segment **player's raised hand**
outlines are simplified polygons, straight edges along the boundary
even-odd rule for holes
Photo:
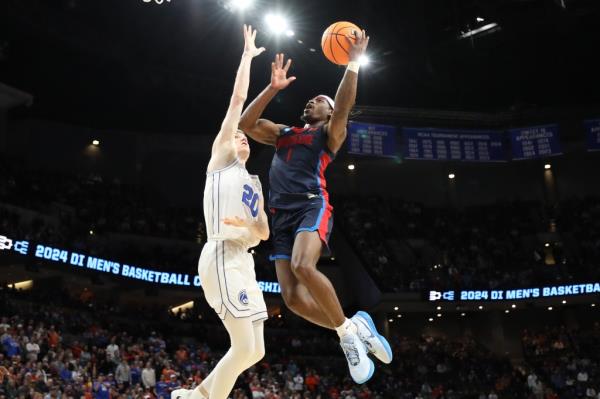
[[[226,225],[237,227],[249,227],[250,223],[251,222],[247,219],[236,216],[229,218],[225,218],[221,221]]]
[[[355,36],[356,40],[352,40],[348,34],[345,39],[348,41],[350,46],[349,53],[349,61],[359,61],[360,56],[364,54],[368,46],[369,40],[369,36],[367,36],[365,30],[355,32]]]
[[[284,89],[292,82],[297,78],[295,76],[287,77],[287,73],[291,65],[292,61],[291,59],[288,59],[284,66],[284,54],[276,54],[274,62],[273,61],[271,65],[272,70],[271,77],[271,81],[270,86],[275,89],[280,90]]]
[[[248,54],[252,57],[256,57],[266,50],[264,47],[257,48],[255,44],[255,40],[257,31],[255,29],[253,30],[251,25],[245,25],[245,23],[243,27],[245,44],[244,49],[244,54]]]

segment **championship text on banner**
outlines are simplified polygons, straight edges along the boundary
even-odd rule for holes
[[[599,282],[589,283],[558,285],[539,287],[493,290],[435,291],[429,291],[427,297],[429,301],[490,301],[513,300],[530,299],[565,296],[590,295],[595,295],[600,294],[600,283]]]
[[[403,154],[404,159],[429,160],[446,160],[488,162],[503,162],[507,160],[505,147],[502,133],[498,131],[445,129],[431,128],[412,128],[408,127],[402,129],[404,145]]]
[[[348,153],[358,155],[385,157],[395,158],[397,156],[396,145],[396,127],[387,125],[370,124],[353,122],[351,120],[348,124],[347,132],[348,130]]]
[[[600,119],[596,119],[592,120],[585,120],[584,124],[587,136],[587,149],[590,151],[600,151]]]
[[[105,273],[161,285],[188,286],[201,287],[201,282],[198,275],[192,275],[184,273],[173,273],[153,270],[102,258],[41,244],[35,244],[25,240],[15,240],[0,234],[0,251],[12,251],[24,256],[31,256],[51,262],[61,263],[74,270],[85,270]],[[259,281],[258,285],[263,292],[280,293],[281,289],[277,282]]]
[[[507,130],[510,136],[512,148],[512,159],[516,160],[540,158],[562,154],[558,129],[558,125],[554,124],[552,125],[536,126]]]

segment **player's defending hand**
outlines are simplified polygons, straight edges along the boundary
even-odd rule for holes
[[[251,222],[249,219],[242,218],[237,216],[229,218],[224,218],[222,222],[226,225],[237,227],[249,227]]]
[[[369,42],[369,36],[367,36],[365,30],[363,30],[355,33],[356,41],[351,40],[350,36],[347,35],[346,38],[350,45],[349,54],[349,61],[359,61],[359,59],[365,52]]]
[[[284,54],[278,54],[275,57],[275,61],[271,65],[272,72],[271,75],[271,81],[270,85],[273,89],[280,90],[284,89],[292,82],[297,78],[294,76],[287,78],[287,73],[291,65],[292,61],[291,59],[288,59],[284,66],[283,64],[284,58]]]
[[[255,41],[257,31],[252,29],[252,25],[244,25],[243,29],[244,31],[244,37],[245,43],[244,50],[244,54],[252,57],[256,57],[266,50],[264,47],[256,48]]]

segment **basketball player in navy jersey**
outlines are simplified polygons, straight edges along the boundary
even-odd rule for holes
[[[349,113],[355,101],[359,66],[358,60],[367,47],[369,39],[363,31],[356,33],[356,43],[347,38],[350,44],[350,61],[335,96],[335,101],[325,95],[319,95],[309,100],[305,107],[302,118],[305,123],[304,127],[291,127],[260,118],[266,107],[279,91],[286,88],[296,77],[286,77],[292,60],[284,64],[283,54],[278,54],[272,64],[271,82],[247,108],[242,115],[239,127],[253,139],[261,143],[277,147],[269,172],[270,186],[269,208],[272,214],[272,227],[274,252],[270,258],[276,262],[276,270],[285,303],[294,312],[312,323],[337,331],[341,345],[347,359],[351,375],[356,383],[363,383],[370,379],[375,367],[368,356],[368,351],[387,364],[392,361],[392,353],[387,340],[378,333],[370,316],[364,312],[359,312],[351,319],[346,318],[331,281],[315,267],[322,252],[327,247],[333,221],[324,172],[346,139],[346,129]]]
[[[237,128],[248,90],[251,60],[266,50],[255,46],[256,31],[244,25],[244,50],[237,73],[228,110],[212,146],[211,158],[208,164],[203,206],[207,233],[207,239],[198,263],[198,269],[206,300],[221,319],[230,338],[231,347],[203,382],[193,390],[183,389],[174,390],[171,394],[171,399],[227,399],[239,375],[262,358],[265,354],[263,325],[268,316],[263,296],[256,280],[253,256],[247,251],[269,237],[268,219],[264,209],[262,189],[257,176],[250,175],[246,169],[245,164],[251,154],[246,135]]]

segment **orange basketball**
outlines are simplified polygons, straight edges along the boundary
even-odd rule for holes
[[[347,34],[354,42],[356,39],[356,33],[360,31],[360,28],[356,25],[350,22],[345,21],[341,21],[332,24],[323,33],[321,42],[322,50],[326,58],[333,63],[339,65],[347,65],[349,61],[349,53],[350,45],[346,38]]]

